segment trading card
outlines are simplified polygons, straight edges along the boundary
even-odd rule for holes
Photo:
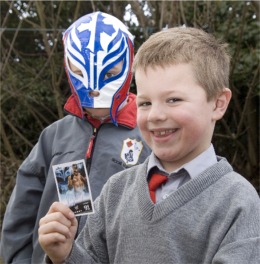
[[[53,168],[54,176],[57,188],[59,199],[60,201],[70,207],[71,210],[77,215],[81,215],[94,213],[93,202],[89,182],[88,175],[85,164],[85,160],[79,160],[70,162],[67,163],[59,164],[52,166]]]

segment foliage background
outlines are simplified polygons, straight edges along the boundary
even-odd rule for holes
[[[54,121],[64,116],[63,106],[70,92],[63,68],[63,60],[62,33],[74,20],[83,15],[98,10],[113,14],[126,23],[135,37],[135,50],[153,33],[158,31],[165,27],[171,27],[185,25],[201,28],[227,41],[230,45],[230,52],[233,58],[232,62],[230,84],[233,94],[229,109],[222,121],[217,124],[213,142],[219,155],[226,156],[236,170],[251,182],[259,192],[259,1],[253,1],[22,1],[1,1],[1,59],[0,63],[1,77],[0,109],[1,135],[1,173],[0,177],[1,191],[1,209],[0,228],[7,202],[15,183],[17,169],[38,139],[40,133],[43,129]],[[135,92],[134,80],[130,91]]]

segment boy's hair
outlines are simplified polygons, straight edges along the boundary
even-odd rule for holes
[[[186,27],[175,27],[154,34],[141,45],[134,59],[133,67],[133,71],[140,69],[146,71],[149,66],[153,68],[160,67],[164,68],[171,65],[175,65],[181,63],[189,63],[192,65],[197,82],[205,90],[208,100],[212,99],[226,87],[229,87],[229,79],[230,57],[227,51],[227,44],[218,40],[213,36],[199,29]]]

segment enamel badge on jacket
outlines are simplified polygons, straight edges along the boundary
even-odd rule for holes
[[[143,144],[140,140],[139,142],[135,139],[126,138],[128,139],[124,140],[122,149],[121,154],[121,159],[128,165],[136,165],[139,159],[139,157],[143,148]]]

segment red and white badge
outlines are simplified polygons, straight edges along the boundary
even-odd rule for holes
[[[123,145],[121,153],[121,158],[125,163],[127,165],[135,165],[138,163],[139,157],[141,153],[143,148],[143,143],[140,141],[135,140],[137,139],[133,139],[127,138],[127,139],[123,141]]]

